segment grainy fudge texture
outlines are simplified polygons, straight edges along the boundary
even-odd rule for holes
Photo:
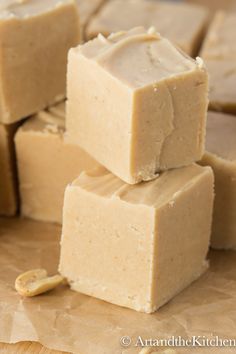
[[[207,126],[206,152],[201,162],[204,165],[210,165],[213,169],[215,176],[215,181],[216,195],[214,207],[213,226],[211,245],[213,248],[224,249],[236,249],[236,138],[236,120],[234,116],[219,113],[209,112]]]
[[[72,0],[34,0],[22,1],[12,0],[10,1],[1,1],[0,8],[0,69],[1,73],[0,92],[0,121],[7,124],[17,121],[46,107],[64,98],[66,87],[66,70],[68,50],[79,43],[80,35],[80,29],[78,12],[78,8],[76,2]]]
[[[236,95],[235,91],[236,81],[236,34],[235,30],[236,26],[236,13],[227,13],[219,10],[216,14],[209,29],[208,35],[206,37],[201,54],[205,61],[210,77],[210,107],[212,110],[236,113]]]
[[[92,168],[99,165],[89,156],[77,146],[70,145],[65,143],[64,138],[65,105],[62,103],[50,109],[50,111],[42,111],[22,125],[18,131],[15,140],[16,145],[21,201],[21,213],[25,216],[38,220],[56,222],[61,223],[64,191],[67,184],[79,175],[80,172],[86,168]]]
[[[91,20],[86,31],[86,36],[89,40],[101,33],[106,36],[113,32],[130,29],[137,26],[143,26],[147,28],[154,26],[159,32],[177,45],[190,55],[196,55],[200,45],[206,26],[208,18],[208,12],[206,8],[182,3],[173,2],[138,0],[109,0]]]
[[[15,132],[17,128],[16,124],[7,125],[0,124],[0,215],[11,216],[15,214],[17,209],[16,179],[15,158],[15,154],[13,141]]]
[[[213,174],[210,167],[203,168],[195,164],[187,167],[164,172],[154,181],[144,182],[134,186],[128,185],[104,169],[100,169],[82,174],[72,184],[67,187],[65,194],[62,238],[61,243],[60,272],[66,277],[74,290],[123,306],[149,313],[153,312],[201,275],[207,267],[206,256],[209,244],[211,224],[213,197]]]
[[[145,180],[153,179],[158,171],[187,165],[201,158],[204,147],[205,125],[206,113],[208,102],[208,76],[203,63],[200,58],[196,61],[183,54],[169,42],[151,29],[147,31],[140,27],[127,32],[122,32],[109,36],[107,40],[101,35],[97,38],[81,46],[71,49],[69,53],[68,78],[67,128],[69,141],[80,145],[98,161],[116,175],[128,183],[133,184]]]

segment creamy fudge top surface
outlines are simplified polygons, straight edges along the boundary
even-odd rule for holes
[[[58,132],[64,133],[65,127],[65,104],[66,103],[63,102],[51,107],[47,110],[41,111],[25,122],[20,128],[22,132],[28,132],[30,131],[43,133],[47,132],[48,133],[60,133]]]
[[[47,12],[57,7],[62,6],[66,4],[75,3],[75,0],[62,0],[64,1],[58,0],[0,0],[0,18],[6,18],[10,17],[25,18],[39,15],[45,12]]]
[[[160,31],[163,36],[166,36],[180,45],[189,40],[195,31],[199,28],[199,24],[207,20],[208,14],[208,10],[201,6],[177,2],[134,0],[113,0],[106,3],[92,21],[90,29],[99,29],[102,31],[114,32],[122,30],[128,30],[137,26],[143,26],[148,29],[151,26],[156,26],[157,30]]]
[[[90,171],[84,172],[73,182],[71,186],[78,186],[87,192],[93,193],[102,197],[111,199],[116,198],[120,199],[122,201],[132,204],[139,204],[149,206],[158,207],[175,200],[179,193],[191,186],[194,182],[196,178],[198,178],[209,170],[208,166],[204,168],[194,164],[187,167],[171,170],[161,173],[156,179],[149,182],[144,182],[134,185],[127,184],[104,168],[100,167]]]
[[[220,113],[208,112],[207,126],[206,145],[206,151],[214,154],[221,158],[226,159],[230,161],[236,161],[236,138],[235,140],[236,132],[236,117],[226,114]]]
[[[203,45],[202,54],[205,58],[231,58],[236,55],[236,30],[235,32],[236,24],[236,12],[227,13],[223,11],[218,11],[213,20]]]
[[[156,33],[154,28],[146,30],[142,27],[138,27],[127,32],[120,32],[111,35],[107,38],[101,35],[90,41],[71,50],[80,55],[84,56],[102,67],[113,76],[117,78],[131,88],[137,88],[156,83],[167,78],[192,71],[198,68],[202,69],[202,64],[201,60],[195,61],[178,49],[167,40]]]

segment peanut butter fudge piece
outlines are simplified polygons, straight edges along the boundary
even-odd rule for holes
[[[17,128],[17,124],[6,125],[0,124],[0,215],[8,216],[12,216],[16,213],[17,207],[16,179],[15,156],[14,146],[13,141],[14,134]]]
[[[16,144],[19,178],[21,201],[21,213],[25,216],[38,220],[56,222],[61,223],[64,191],[67,184],[77,177],[82,170],[86,168],[92,168],[99,165],[79,147],[64,143],[65,105],[62,103],[54,107],[49,111],[42,111],[22,125],[18,131],[15,140]]]
[[[201,158],[204,146],[205,125],[206,113],[208,102],[208,76],[201,58],[196,61],[185,55],[177,49],[168,41],[151,29],[147,31],[140,27],[127,32],[120,32],[110,36],[106,39],[101,35],[91,41],[70,50],[69,55],[68,78],[67,128],[69,141],[80,145],[98,161],[116,175],[128,183],[134,184],[144,180],[153,179],[158,171],[187,165]]]
[[[70,0],[27,0],[23,1],[17,0],[1,0],[0,7],[0,53],[1,57],[0,64],[1,75],[0,92],[0,121],[7,124],[15,122],[52,104],[63,99],[65,95],[66,83],[66,70],[68,50],[79,43],[80,35],[80,29],[77,2]]]
[[[207,127],[206,152],[201,162],[204,165],[210,165],[213,169],[215,176],[215,181],[216,195],[214,207],[213,226],[211,245],[213,248],[224,249],[236,249],[236,138],[236,120],[234,116],[219,113],[209,112],[208,116]]]
[[[81,174],[79,178],[66,188],[64,205],[60,263],[59,269],[62,275],[66,277],[74,290],[93,296],[112,303],[148,313],[154,312],[201,275],[207,268],[206,256],[209,244],[211,224],[213,197],[213,174],[210,167],[201,167],[194,164],[187,167],[164,172],[155,181],[145,182],[132,186],[125,183],[103,168]]]
[[[236,34],[235,30],[236,26],[236,12],[229,13],[222,11],[218,11],[215,16],[212,22],[204,42],[201,54],[205,59],[229,59],[236,58]]]
[[[236,96],[235,92],[236,78],[236,36],[235,32],[236,24],[236,13],[227,13],[220,11],[215,16],[203,46],[202,55],[205,61],[210,77],[210,109],[218,111],[222,111],[230,113],[236,113]]]
[[[208,11],[206,8],[193,5],[158,1],[136,0],[112,0],[107,2],[95,16],[91,20],[87,28],[86,33],[87,39],[95,38],[101,32],[105,37],[114,32],[130,29],[137,26],[143,26],[147,28],[154,26],[159,32],[177,45],[190,55],[196,55],[200,45],[206,26],[208,19]]]
[[[236,84],[236,59],[214,60],[216,59],[206,59],[206,65],[209,75],[210,79],[209,83],[210,89],[210,109],[216,111],[222,111],[228,113],[236,113],[236,94],[235,90]]]

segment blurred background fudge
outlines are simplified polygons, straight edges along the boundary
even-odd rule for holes
[[[92,18],[89,23],[86,29],[86,38],[89,39],[96,37],[100,33],[106,36],[113,32],[128,30],[137,26],[143,26],[147,29],[152,26],[165,37],[166,37],[190,55],[194,56],[197,52],[201,43],[206,27],[208,19],[208,12],[206,8],[198,6],[186,4],[181,2],[159,1],[149,0],[108,0]]]
[[[236,0],[183,0],[187,3],[189,3],[206,6],[210,9],[210,14],[213,15],[215,11],[220,10],[218,9],[231,10],[236,10]]]
[[[206,37],[203,44],[202,50],[200,55],[203,57],[210,75],[210,109],[220,111],[231,113],[236,113],[236,93],[235,89],[236,85],[236,30],[235,32],[236,24],[236,13],[232,12],[228,13],[223,11],[218,11],[215,15],[210,26]]]
[[[80,30],[78,8],[75,1],[67,0],[62,1],[58,0],[31,0],[29,1],[14,1],[1,3],[0,12],[0,70],[1,74],[0,87],[0,122],[7,124],[13,123],[65,98],[66,92],[66,76],[67,54],[69,49],[79,43],[80,37]]]
[[[216,192],[214,207],[212,236],[211,241],[211,247],[218,249],[236,249],[236,117],[231,115],[214,112],[208,112],[207,128],[206,151],[200,163],[205,166],[211,166],[215,175],[215,194]]]
[[[84,30],[86,25],[87,25],[90,18],[101,6],[106,0],[77,0],[79,11],[80,23],[82,32],[82,36],[84,36]]]
[[[46,111],[42,111],[35,116],[27,120],[19,129],[15,137],[18,170],[21,207],[21,215],[37,220],[61,223],[62,217],[63,200],[65,187],[85,169],[98,166],[98,163],[87,154],[78,146],[67,144],[64,139],[65,127],[65,104],[61,103]]]

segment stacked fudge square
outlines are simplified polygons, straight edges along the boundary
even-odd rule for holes
[[[206,258],[210,239],[213,199],[213,173],[210,167],[202,167],[194,163],[203,156],[208,98],[208,76],[202,59],[193,60],[156,32],[154,28],[146,29],[139,27],[128,31],[115,33],[106,38],[100,34],[96,39],[70,50],[68,65],[68,96],[66,116],[67,140],[73,144],[77,144],[103,166],[84,172],[66,188],[63,213],[63,224],[59,270],[67,279],[74,290],[123,306],[149,313],[155,311],[202,274],[207,268]]]
[[[153,25],[176,45],[193,57],[197,53],[206,27],[208,14],[202,7],[143,0],[110,0],[88,21],[104,0],[64,0],[31,0],[25,1],[9,0],[0,5],[1,27],[0,45],[2,56],[1,65],[0,154],[0,188],[0,214],[13,215],[17,208],[13,136],[15,140],[22,215],[39,220],[61,223],[64,191],[66,185],[74,180],[67,188],[65,193],[60,270],[75,290],[123,306],[150,313],[156,310],[202,274],[207,267],[206,256],[209,244],[213,197],[213,176],[208,164],[213,167],[216,177],[218,196],[215,204],[212,246],[219,248],[235,248],[234,222],[235,154],[233,117],[211,113],[208,118],[207,152],[204,151],[208,81],[206,70],[202,59],[193,60],[149,27]],[[233,24],[221,15],[221,24],[226,24],[227,31],[222,31],[222,42],[230,41],[227,30]],[[68,70],[68,102],[65,110],[67,52],[71,47]],[[78,47],[77,43],[98,35],[96,39]],[[232,83],[234,71],[230,70],[224,78]],[[208,65],[207,42],[202,51]],[[117,33],[105,38],[111,33],[122,29],[130,31]],[[227,134],[229,144],[226,148],[223,134]],[[214,104],[210,105],[228,111],[223,105]],[[144,23],[145,28],[128,29]],[[227,55],[219,63],[228,61]],[[81,9],[80,22],[77,7]],[[194,164],[201,159],[202,166]],[[80,38],[82,25],[84,38]],[[227,202],[227,212],[222,217]],[[219,27],[211,26],[210,32]],[[121,16],[124,10],[128,16]]]
[[[101,4],[103,0],[91,0],[89,3],[83,0],[29,0],[25,1],[11,0],[3,0],[0,5],[0,32],[1,66],[0,119],[0,215],[12,216],[16,214],[18,207],[18,189],[17,182],[19,182],[20,206],[20,211],[23,216],[29,217],[37,220],[61,223],[62,215],[63,197],[65,186],[85,168],[90,168],[98,164],[77,146],[72,146],[64,142],[65,124],[65,114],[66,78],[67,56],[69,49],[81,42],[82,30],[91,15]],[[18,181],[16,181],[16,169],[18,173]],[[17,167],[15,156],[15,147],[17,158]]]
[[[71,0],[66,0],[62,2],[58,0],[37,0],[31,1],[7,0],[0,3],[0,46],[1,64],[0,105],[0,214],[10,216],[15,214],[17,210],[17,194],[15,156],[13,138],[24,118],[60,101],[65,98],[66,74],[67,55],[69,48],[78,44],[80,40],[80,30],[77,3]],[[39,150],[35,154],[35,160],[39,155]],[[28,151],[33,151],[31,146]]]
[[[38,112],[31,117],[18,129],[15,139],[15,143],[17,155],[17,163],[19,182],[21,213],[24,216],[41,221],[62,223],[62,211],[64,190],[67,184],[78,176],[82,170],[94,167],[98,165],[96,161],[81,149],[79,145],[70,144],[64,139],[65,131],[65,104],[60,102],[58,106]],[[90,28],[94,22],[100,22],[93,33],[96,37],[96,31],[107,33],[116,29],[134,27],[138,24],[145,23],[148,29],[151,25],[158,25],[158,30],[192,56],[197,52],[206,26],[208,14],[205,8],[178,3],[165,3],[157,1],[135,0],[106,1],[100,0],[76,0],[79,10],[81,33],[81,42],[91,37]],[[122,22],[124,10],[129,21]],[[22,12],[27,12],[27,7],[22,2]],[[104,26],[108,21],[111,25],[104,32]],[[66,72],[63,65],[62,73]],[[41,0],[30,0],[36,2]],[[189,27],[186,33],[186,26]],[[168,25],[169,21],[172,25]]]

